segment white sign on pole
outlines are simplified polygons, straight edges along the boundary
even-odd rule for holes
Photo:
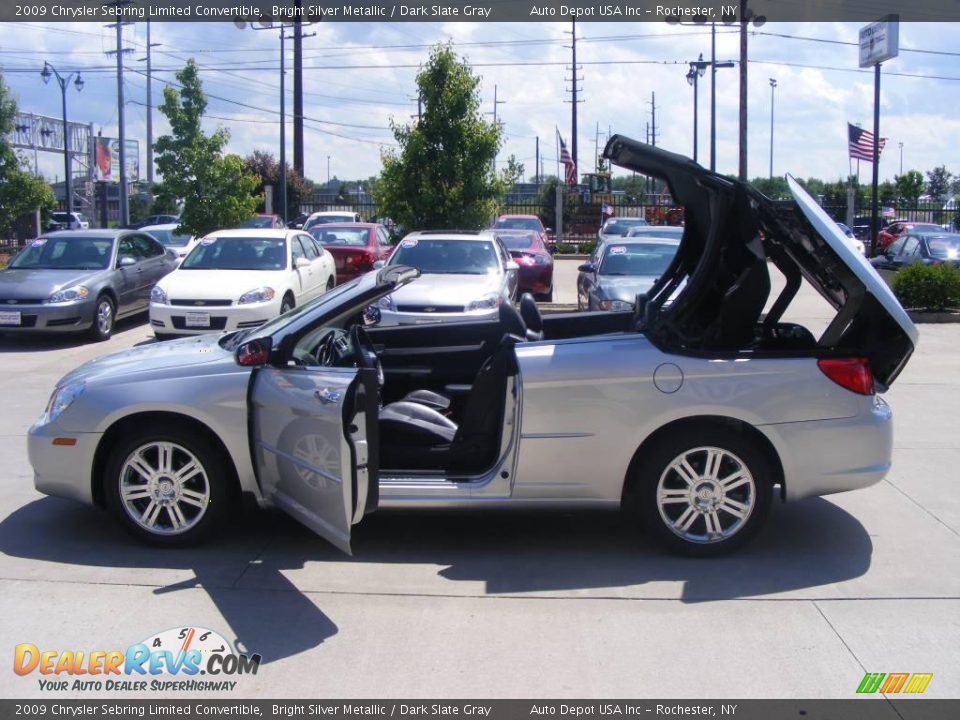
[[[866,68],[898,56],[898,39],[899,15],[888,15],[883,18],[862,28],[859,32],[859,67]]]

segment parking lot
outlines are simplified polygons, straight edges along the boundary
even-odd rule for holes
[[[30,642],[43,649],[119,650],[171,627],[211,627],[264,661],[257,675],[240,678],[235,692],[203,697],[629,697],[852,698],[865,672],[933,672],[925,697],[950,698],[960,696],[960,498],[953,488],[960,461],[960,387],[960,324],[922,325],[919,350],[887,396],[896,417],[894,468],[886,480],[864,491],[777,505],[760,537],[736,555],[718,560],[687,560],[662,555],[613,514],[527,514],[377,513],[355,528],[352,557],[345,556],[285,515],[249,509],[239,513],[220,539],[197,549],[161,551],[138,545],[101,512],[35,492],[24,437],[62,373],[93,357],[153,340],[146,323],[120,322],[112,339],[100,345],[67,338],[1,338],[3,411],[0,427],[5,482],[0,485],[0,607],[0,647]],[[823,302],[806,290],[789,317],[819,332],[828,314]],[[4,672],[0,684],[5,698],[43,696],[36,677]],[[557,260],[557,303],[575,303],[576,260]],[[69,690],[56,697],[85,697]]]

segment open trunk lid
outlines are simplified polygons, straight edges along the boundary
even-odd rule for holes
[[[787,180],[796,203],[775,203],[746,184],[711,172],[684,157],[615,134],[604,149],[604,156],[621,167],[665,180],[675,202],[684,207],[684,235],[674,261],[637,306],[637,325],[653,339],[674,348],[694,352],[733,352],[756,350],[779,321],[804,278],[837,310],[837,314],[816,345],[817,352],[867,357],[880,391],[885,390],[903,369],[917,343],[919,333],[895,297],[873,268],[847,244],[838,227],[792,177]],[[787,286],[765,316],[763,312],[770,294],[768,259],[787,277]]]

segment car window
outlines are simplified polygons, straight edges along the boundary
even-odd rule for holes
[[[314,260],[318,258],[319,254],[311,239],[302,235],[295,236],[302,245],[306,257],[310,260]]]
[[[895,241],[890,245],[887,252],[895,256],[900,254],[904,244],[906,238],[902,238]]]
[[[157,257],[163,255],[165,251],[162,245],[154,239],[145,235],[134,235],[133,240],[134,246],[137,250],[139,257],[143,259],[147,259]]]
[[[299,237],[293,237],[291,244],[291,252],[294,268],[298,258],[306,258],[306,255],[300,242]]]
[[[407,265],[417,268],[423,273],[480,275],[498,272],[498,267],[502,266],[498,251],[490,240],[472,240],[432,238],[410,238],[402,240],[392,255],[390,261],[390,265]]]
[[[340,227],[332,227],[328,225],[321,225],[313,228],[311,231],[312,236],[325,245],[330,245],[364,247],[368,244],[369,231],[364,228]]]
[[[909,258],[914,256],[919,246],[919,237],[910,235],[906,237],[901,253],[904,258]]]
[[[127,236],[120,240],[118,248],[118,262],[121,257],[128,256],[136,260],[141,260],[133,240],[132,236]]]
[[[379,244],[383,246],[390,246],[390,239],[388,233],[384,230],[378,227],[376,231],[377,232],[378,240]]]

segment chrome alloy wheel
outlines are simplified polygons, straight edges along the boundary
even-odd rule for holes
[[[181,534],[196,526],[206,512],[210,498],[210,483],[205,469],[195,455],[181,445],[166,441],[153,441],[138,447],[124,461],[119,474],[119,493],[124,509],[134,522],[149,533],[168,535]]]
[[[111,333],[113,325],[113,308],[109,300],[104,299],[98,303],[95,320],[99,333],[104,336],[108,336]]]
[[[716,543],[731,537],[741,530],[749,519],[756,503],[756,486],[754,478],[744,461],[728,450],[715,447],[697,447],[683,452],[671,461],[659,478],[656,497],[661,518],[670,530],[685,541],[700,544]]]

